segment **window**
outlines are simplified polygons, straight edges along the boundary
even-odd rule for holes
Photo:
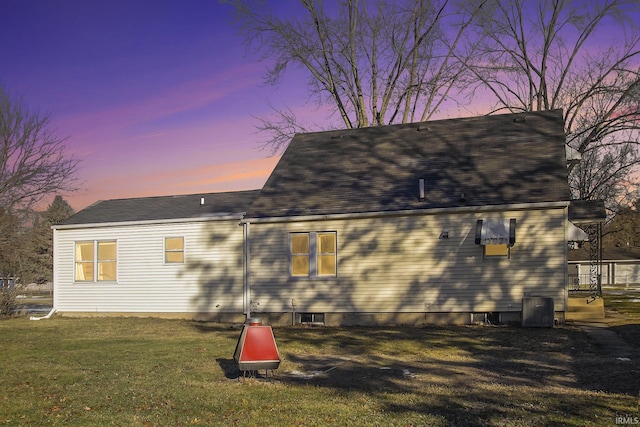
[[[317,233],[318,244],[317,267],[318,276],[336,276],[336,233]]]
[[[97,249],[98,256],[97,265],[98,267],[97,272],[98,274],[97,281],[116,281],[116,275],[117,266],[116,257],[116,241],[110,241],[108,242],[97,242]]]
[[[85,282],[108,281],[117,281],[117,245],[115,240],[111,241],[88,241],[76,242],[75,251],[75,280]]]
[[[334,232],[310,232],[306,233],[290,233],[290,272],[292,276],[303,277],[335,277],[337,274],[337,234]]]
[[[309,243],[310,239],[309,233],[297,233],[291,235],[291,275],[296,276],[309,276]]]
[[[164,261],[166,264],[177,263],[184,263],[184,237],[165,237],[164,250],[165,252]]]
[[[301,323],[304,324],[324,324],[325,320],[325,318],[324,313],[301,313]]]
[[[76,281],[94,281],[94,242],[76,242],[76,250],[75,261],[76,259],[75,278]]]
[[[509,257],[509,247],[505,244],[488,244],[484,246],[484,253],[485,257]]]
[[[483,246],[484,258],[503,257],[510,258],[511,252],[511,247],[515,245],[516,241],[516,218],[506,219],[491,219],[477,220],[475,236],[475,243]]]

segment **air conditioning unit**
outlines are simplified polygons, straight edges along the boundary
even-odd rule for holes
[[[522,327],[548,327],[550,328],[554,326],[554,300],[550,297],[525,297],[522,301]]]

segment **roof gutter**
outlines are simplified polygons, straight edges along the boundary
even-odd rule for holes
[[[109,222],[99,223],[75,224],[62,224],[54,225],[50,228],[57,230],[75,229],[96,228],[123,226],[154,225],[159,224],[182,223],[187,223],[211,221],[216,221],[235,220],[240,221],[243,217],[245,213],[239,213],[237,214],[203,217],[167,219],[128,221]]]
[[[477,213],[503,211],[510,210],[536,210],[548,208],[568,208],[570,201],[562,201],[558,202],[522,203],[516,204],[475,206],[471,206],[448,208],[418,209],[414,209],[394,211],[386,211],[351,213],[327,214],[275,217],[255,218],[242,218],[241,223],[276,223],[298,221],[296,222],[327,220],[340,219],[349,219],[420,215],[429,215],[463,213]]]

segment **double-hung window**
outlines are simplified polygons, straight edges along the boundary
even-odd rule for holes
[[[307,232],[303,233],[290,233],[290,272],[291,276],[300,277],[333,277],[337,275],[337,232]]]
[[[184,237],[165,237],[164,244],[164,254],[165,252],[164,260],[165,264],[184,263]]]
[[[113,281],[117,281],[117,244],[115,240],[108,240],[104,241],[86,241],[76,242],[75,247],[75,281],[86,282]]]

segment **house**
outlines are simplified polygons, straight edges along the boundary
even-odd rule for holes
[[[78,315],[100,315],[113,314],[170,316],[202,318],[224,321],[243,321],[243,261],[244,238],[240,220],[258,191],[236,192],[111,200],[97,202],[54,227],[54,308],[59,312]]]
[[[636,286],[640,285],[640,248],[636,247],[611,247],[602,249],[601,260],[601,266],[598,271],[601,276],[601,281],[603,285],[612,286]],[[568,256],[570,289],[588,289],[591,278],[591,272],[593,264],[590,254],[589,244],[587,242],[585,245],[575,249],[570,249]]]
[[[234,208],[216,209],[215,194],[205,195],[213,210],[202,216],[192,196],[98,202],[55,228],[55,308],[62,312],[131,312],[192,314],[224,320],[255,314],[271,324],[320,323],[329,325],[374,324],[467,323],[488,318],[503,321],[520,321],[524,297],[552,298],[556,318],[563,319],[567,298],[567,250],[569,194],[562,111],[500,115],[302,134],[295,136],[260,192],[224,193]],[[156,201],[165,205],[147,211],[168,211],[164,217],[147,218],[140,214]],[[185,212],[173,213],[172,204],[189,204]],[[114,255],[116,264],[107,264]]]
[[[243,219],[249,241],[248,284],[253,311],[263,313],[272,324],[295,321],[315,321],[327,324],[356,324],[446,322],[467,323],[472,319],[487,316],[504,321],[519,320],[524,296],[553,297],[556,314],[561,319],[566,306],[568,189],[562,111],[500,115],[296,135]]]

